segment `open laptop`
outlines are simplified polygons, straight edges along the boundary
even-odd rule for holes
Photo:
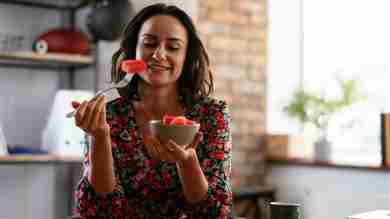
[[[390,210],[374,210],[376,211],[372,211],[358,214],[347,217],[347,219],[390,219]]]

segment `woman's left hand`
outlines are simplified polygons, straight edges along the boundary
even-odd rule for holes
[[[202,139],[203,135],[201,132],[198,132],[195,137],[191,144],[187,145],[179,145],[172,140],[170,140],[167,144],[163,144],[157,139],[151,136],[145,136],[144,141],[146,148],[148,152],[153,158],[158,159],[162,161],[173,162],[183,162],[187,160],[196,155],[196,151],[195,150],[198,145]]]

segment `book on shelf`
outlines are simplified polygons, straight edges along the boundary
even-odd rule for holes
[[[390,167],[390,112],[385,112],[387,113],[381,113],[380,117],[381,131],[381,145],[382,161],[382,165],[385,166]]]

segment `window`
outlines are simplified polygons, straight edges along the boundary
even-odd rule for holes
[[[306,127],[302,129],[296,121],[289,118],[282,112],[282,108],[296,87],[302,87],[308,91],[319,92],[329,98],[337,97],[340,93],[336,83],[337,79],[352,79],[357,82],[359,95],[365,97],[355,104],[335,114],[332,118],[329,128],[329,134],[332,141],[332,160],[338,162],[367,165],[379,165],[381,161],[380,150],[380,112],[389,111],[390,97],[390,40],[390,12],[390,0],[294,0],[274,0],[269,2],[269,15],[268,76],[269,80],[268,85],[267,131],[273,133],[287,133],[293,135],[313,136],[314,131]]]

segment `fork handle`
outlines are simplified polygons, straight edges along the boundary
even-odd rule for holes
[[[99,91],[95,94],[93,98],[90,99],[90,101],[96,100],[98,96],[99,96],[104,93],[112,89],[118,88],[116,87],[118,86],[113,86],[108,88],[107,88]],[[68,118],[74,117],[76,113],[76,110],[73,111],[66,114],[67,119]]]

